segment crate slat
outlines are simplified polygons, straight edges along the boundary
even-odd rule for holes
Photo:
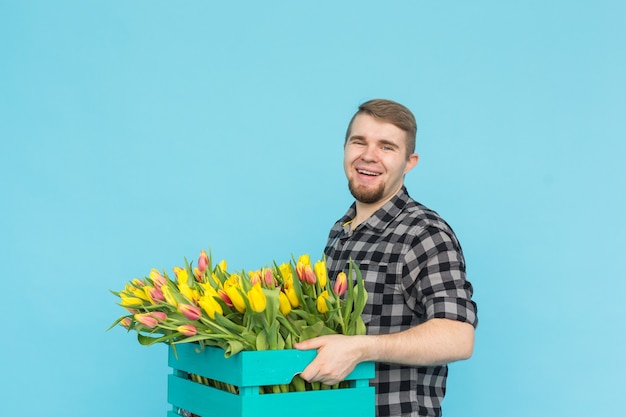
[[[270,417],[286,414],[302,417],[373,417],[375,413],[374,388],[369,386],[369,379],[374,377],[374,363],[360,363],[346,379],[351,381],[351,387],[342,389],[268,394],[259,394],[259,386],[284,384],[288,384],[294,375],[302,371],[315,357],[316,351],[285,350],[265,351],[246,351],[225,359],[223,350],[209,347],[201,349],[195,344],[180,344],[173,348],[169,346],[168,363],[174,372],[168,378],[168,401],[174,408],[168,413],[168,417],[177,416],[176,411],[181,408],[203,417]],[[241,393],[234,394],[188,380],[186,373],[192,373],[208,378],[238,386]]]

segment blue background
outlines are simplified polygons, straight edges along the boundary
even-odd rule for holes
[[[473,359],[452,365],[445,416],[566,416],[617,415],[626,410],[624,222],[626,79],[626,7],[622,1],[429,2],[405,1],[226,2],[116,1],[0,1],[0,259],[2,270],[2,340],[0,351],[2,416],[164,416],[167,410],[165,346],[142,347],[120,328],[104,331],[122,312],[108,289],[120,289],[128,279],[145,276],[152,267],[170,269],[207,248],[235,269],[257,267],[307,252],[315,259],[321,254],[328,229],[351,203],[341,165],[343,136],[348,120],[362,101],[383,96],[410,106],[418,120],[417,150],[421,161],[405,180],[411,196],[441,213],[453,226],[464,246],[480,319]]]

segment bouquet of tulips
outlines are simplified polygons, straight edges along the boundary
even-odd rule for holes
[[[174,276],[170,277],[165,271],[151,270],[148,277],[129,281],[123,290],[111,292],[120,299],[119,304],[129,313],[118,318],[109,329],[119,324],[131,331],[135,331],[141,344],[167,343],[173,345],[192,342],[204,346],[222,347],[227,357],[243,350],[262,350],[291,349],[296,342],[327,334],[341,334],[352,335],[365,334],[365,326],[361,316],[367,297],[360,271],[354,263],[350,261],[348,271],[341,271],[330,283],[324,258],[312,264],[307,254],[279,265],[275,262],[271,265],[252,271],[229,272],[225,260],[214,265],[210,255],[202,249],[195,267],[185,259],[184,267],[173,267]],[[303,381],[294,381],[294,390],[315,389]],[[284,391],[286,387],[271,387],[272,392]]]

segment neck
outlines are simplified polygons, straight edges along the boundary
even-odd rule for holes
[[[379,209],[390,200],[390,198],[385,200],[374,203],[364,203],[357,200],[355,208],[356,208],[356,215],[351,223],[351,227],[353,230],[359,225],[365,221],[375,213]]]

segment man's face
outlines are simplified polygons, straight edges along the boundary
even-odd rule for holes
[[[406,132],[392,124],[374,118],[366,114],[359,114],[354,118],[344,150],[344,168],[348,181],[350,191],[357,201],[367,204],[375,204],[382,205],[398,192],[402,186],[404,174],[416,165],[418,158],[416,154],[410,154],[407,159],[406,140]]]

